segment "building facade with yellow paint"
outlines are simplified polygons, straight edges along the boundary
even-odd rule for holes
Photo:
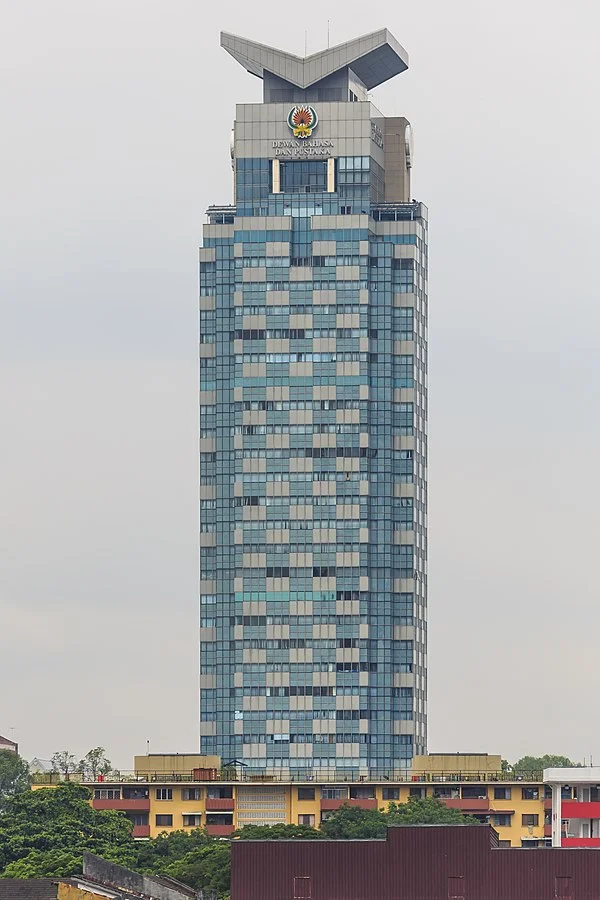
[[[296,824],[317,827],[343,804],[368,809],[384,809],[391,803],[405,803],[412,797],[431,797],[493,826],[498,833],[502,845],[513,847],[539,847],[551,843],[551,790],[544,785],[540,772],[517,777],[503,771],[501,757],[492,755],[434,754],[415,758],[411,772],[389,773],[376,780],[342,780],[334,769],[330,779],[325,771],[319,778],[291,778],[288,772],[266,775],[249,774],[240,766],[221,767],[219,758],[185,754],[136,756],[134,772],[85,783],[92,792],[94,808],[123,810],[132,821],[134,836],[138,838],[154,837],[164,832],[205,828],[210,835],[226,837],[246,825]]]

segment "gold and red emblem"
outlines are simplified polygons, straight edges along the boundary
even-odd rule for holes
[[[293,133],[294,137],[302,139],[310,138],[318,123],[318,117],[316,111],[311,106],[305,105],[297,105],[291,109],[288,115],[288,124]]]

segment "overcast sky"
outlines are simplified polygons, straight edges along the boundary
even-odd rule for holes
[[[383,114],[408,116],[415,131],[414,195],[430,208],[430,750],[482,750],[513,759],[525,753],[561,752],[578,759],[600,754],[597,708],[600,612],[598,600],[598,345],[599,144],[597,37],[600,16],[594,0],[507,0],[500,4],[470,0],[369,3],[309,0],[292,6],[269,0],[215,4],[202,0],[22,0],[4,5],[0,33],[0,343],[2,434],[0,445],[0,733],[18,740],[27,759],[67,748],[79,756],[98,744],[124,769],[135,753],[197,749],[197,249],[208,204],[232,202],[229,139],[236,102],[260,102],[262,85],[219,48],[220,28],[297,53],[325,48],[329,14],[332,44],[387,26],[411,55],[409,71],[373,92]]]

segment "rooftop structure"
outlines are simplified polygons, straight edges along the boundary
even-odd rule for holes
[[[367,100],[366,92],[408,69],[408,54],[386,28],[375,32],[313,54],[304,58],[224,32],[221,33],[221,46],[250,73],[262,79],[264,83],[264,102],[296,102],[302,100],[348,101],[348,90],[355,85],[359,86],[358,100]]]
[[[0,735],[0,751],[8,751],[18,753],[18,744],[11,740]]]
[[[335,841],[233,841],[232,847],[231,899],[237,900],[336,900],[340,897],[350,900],[437,900],[444,898],[451,900],[554,900],[596,900],[600,881],[600,853],[589,850],[573,852],[551,849],[536,853],[515,850],[507,852],[499,848],[496,834],[491,827],[455,825],[451,826],[399,826],[388,829],[387,840]]]

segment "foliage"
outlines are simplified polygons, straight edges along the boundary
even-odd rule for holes
[[[443,801],[432,797],[423,798],[415,797],[410,797],[407,803],[401,804],[390,803],[386,816],[388,825],[401,824],[411,825],[432,824],[440,825],[463,824],[479,824],[478,820],[473,817],[466,816],[458,809],[448,807]]]
[[[289,824],[278,824],[273,826],[265,825],[247,825],[235,832],[233,836],[242,840],[291,840],[304,839],[308,840],[321,839],[324,837],[323,833],[309,826]]]
[[[164,832],[152,840],[136,842],[136,863],[135,868],[148,874],[157,873],[164,870],[164,867],[174,862],[214,841],[203,829],[194,829],[189,831],[182,831]]]
[[[131,836],[131,823],[122,812],[94,810],[89,803],[90,793],[86,788],[71,782],[61,782],[57,787],[24,792],[8,798],[5,811],[0,817],[0,877],[27,878],[62,877],[81,873],[83,853],[87,851],[143,873],[170,875],[198,889],[223,897],[228,894],[230,877],[230,843],[210,837],[202,830],[172,832],[147,842],[134,841]]]
[[[325,837],[337,839],[357,839],[384,838],[388,826],[394,825],[447,824],[479,824],[476,819],[464,816],[459,810],[450,808],[441,800],[434,798],[423,798],[411,797],[406,804],[390,803],[387,810],[365,809],[344,805],[322,824],[321,831]]]
[[[51,759],[53,771],[62,774],[67,780],[70,774],[77,771],[77,762],[75,756],[66,750],[56,752],[52,755]]]
[[[131,824],[123,814],[115,811],[97,811],[89,805],[89,790],[68,781],[56,787],[21,793],[9,798],[0,819],[0,870],[6,878],[15,868],[12,863],[20,863],[16,870],[37,872],[39,877],[47,873],[61,875],[75,863],[80,866],[83,852],[88,851],[128,866],[134,860],[135,844],[131,837]]]
[[[208,838],[205,844],[188,853],[180,859],[176,859],[161,870],[163,874],[168,875],[192,887],[205,893],[214,893],[221,898],[228,896],[230,888],[231,866],[231,845],[229,841],[222,841]]]
[[[146,874],[162,874],[171,876],[205,893],[212,893],[224,898],[229,892],[231,861],[230,842],[208,836],[202,828],[189,831],[178,831],[162,834],[149,842],[136,842],[136,856],[132,868]]]
[[[326,838],[339,839],[379,838],[385,837],[387,825],[386,815],[382,811],[375,809],[364,809],[344,804],[329,817],[321,826],[321,831]]]
[[[531,756],[525,756],[520,759],[511,767],[514,774],[525,773],[536,773],[541,772],[546,768],[581,767],[581,763],[575,763],[565,756],[548,754],[539,757]]]
[[[0,751],[0,812],[1,812],[8,798],[23,791],[28,790],[31,782],[27,763],[17,754],[11,751]]]
[[[231,842],[209,836],[201,829],[165,833],[147,842],[133,841],[131,834],[131,823],[122,812],[94,810],[89,803],[90,792],[80,785],[66,781],[54,788],[20,792],[7,798],[5,810],[0,815],[0,877],[28,878],[59,877],[80,874],[83,854],[88,851],[137,871],[151,875],[169,875],[209,895],[224,899],[229,893],[231,862]],[[385,836],[387,825],[431,823],[436,824],[468,822],[457,810],[449,809],[440,800],[412,798],[406,805],[391,804],[387,810],[363,809],[345,805],[335,812],[319,831],[309,827],[281,824],[270,826],[246,826],[234,834],[239,839],[269,839],[376,838]]]
[[[83,776],[95,780],[98,775],[106,775],[111,771],[112,765],[110,761],[106,756],[106,750],[102,747],[98,747],[89,751],[83,759],[79,762],[78,769]]]
[[[82,856],[74,854],[68,850],[61,850],[56,849],[47,851],[39,850],[34,850],[22,858],[14,861],[8,865],[2,873],[2,878],[16,878],[21,879],[66,877],[82,873]]]

